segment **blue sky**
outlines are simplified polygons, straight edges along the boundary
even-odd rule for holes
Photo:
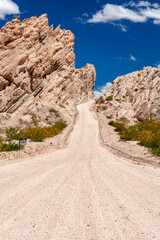
[[[47,0],[43,1],[35,0],[0,0],[0,28],[8,21],[13,19],[16,14],[20,15],[21,20],[34,16],[39,16],[44,13],[48,13],[49,24],[57,27],[60,23],[62,29],[69,29],[74,33],[76,38],[75,43],[76,67],[79,68],[83,66],[87,63],[91,63],[95,65],[97,75],[96,88],[103,92],[105,89],[104,85],[108,82],[112,82],[116,77],[137,70],[139,70],[145,66],[160,66],[160,4],[157,0],[153,1],[140,1],[104,0],[82,0],[78,1],[72,0]]]

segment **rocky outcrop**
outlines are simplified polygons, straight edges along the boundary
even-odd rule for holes
[[[48,27],[48,19],[46,13],[38,18],[37,17],[33,17],[20,22],[19,17],[8,23],[0,30],[0,113],[20,114],[23,115],[33,113],[33,112],[39,114],[43,109],[55,104],[59,105],[67,102],[71,102],[74,104],[85,100],[92,96],[96,75],[94,66],[89,64],[80,69],[75,70],[74,35],[69,31],[60,29],[59,25],[54,31],[52,26]]]
[[[114,120],[121,120],[129,123],[134,123],[135,120],[142,121],[146,121],[152,119],[156,120],[160,118],[160,69],[152,67],[146,67],[139,71],[138,71],[116,78],[113,82],[109,90],[107,90],[104,96],[100,97],[99,101],[97,105],[97,111],[103,111],[107,116],[111,116]]]

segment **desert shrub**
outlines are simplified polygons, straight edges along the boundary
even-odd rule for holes
[[[0,135],[0,152],[6,151],[5,150],[5,148],[3,139]]]
[[[114,99],[118,102],[121,102],[121,99]]]
[[[112,120],[108,122],[109,125],[114,127],[115,126],[115,122]]]
[[[114,127],[116,132],[122,132],[126,127],[124,123],[116,122],[112,120],[108,123],[108,124]]]
[[[124,131],[126,127],[124,123],[116,122],[115,125],[115,131],[120,133]]]
[[[59,129],[62,130],[68,125],[64,122],[62,121],[57,121],[56,123],[55,121],[54,127]]]
[[[59,71],[65,71],[67,69],[62,67],[57,70]]]
[[[43,133],[42,128],[38,127],[32,127],[34,128],[30,128],[23,132],[23,138],[30,139],[35,142],[42,142],[44,140],[44,136]]]
[[[23,132],[23,138],[31,139],[32,141],[37,142],[42,142],[44,139],[54,137],[56,135],[61,134],[63,130],[67,125],[65,122],[61,121],[58,121],[53,124],[55,125],[44,127],[39,127],[29,128]]]
[[[21,138],[22,138],[22,134],[23,132],[20,128],[16,127],[18,128],[9,127],[11,128],[7,128],[6,131],[6,139],[7,141],[18,140]]]
[[[112,116],[106,116],[107,119],[112,119]]]
[[[107,106],[103,105],[105,106],[102,106],[102,110],[107,110]]]
[[[140,77],[141,75],[142,74],[138,73],[137,76]]]
[[[108,96],[107,98],[106,96],[106,101],[112,101],[113,99],[113,97],[112,96]]]
[[[58,111],[56,109],[52,108],[50,109],[49,110],[50,113],[54,113],[56,117],[60,117],[60,115]]]
[[[64,108],[66,107],[62,104],[58,105],[62,108]]]
[[[125,123],[121,123],[112,121],[109,122],[109,125],[115,127],[115,131],[119,132],[121,141],[122,140],[127,141],[133,140],[138,141],[138,144],[142,146],[144,146],[152,150],[152,151],[156,156],[160,156],[160,121],[155,121],[151,120],[145,123],[141,122],[140,122],[132,126],[126,126]]]
[[[4,149],[5,152],[10,151],[18,151],[19,149],[19,144],[14,143],[10,142],[8,143],[4,143],[4,145],[5,151]],[[23,149],[23,147],[25,146],[21,145],[21,149]]]
[[[130,122],[126,117],[122,117],[118,119],[119,122],[123,122],[126,123],[126,124]]]
[[[33,124],[37,127],[38,127],[40,122],[41,122],[40,117],[37,115],[32,115],[31,119],[32,119]]]
[[[13,143],[11,141],[9,142],[5,142],[3,138],[0,136],[0,152],[13,151],[17,151],[19,148],[19,144]]]
[[[97,99],[95,103],[98,104],[99,103],[99,99]]]
[[[141,86],[140,90],[144,90],[146,88],[142,87]]]

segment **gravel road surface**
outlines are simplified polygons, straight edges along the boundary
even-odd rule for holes
[[[133,164],[133,163],[122,159],[115,156],[100,145],[98,124],[93,112],[90,111],[91,101],[78,106],[78,115],[75,127],[70,137],[68,146],[66,148],[41,155],[36,157],[13,163],[0,166],[0,240],[104,240],[160,240],[160,169],[150,165],[146,166]]]

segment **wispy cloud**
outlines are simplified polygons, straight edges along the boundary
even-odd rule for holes
[[[95,97],[98,98],[103,95],[104,95],[105,92],[109,89],[112,84],[111,82],[108,82],[103,86],[98,87],[98,90],[94,91]]]
[[[17,4],[10,0],[0,0],[0,19],[4,20],[6,15],[16,14],[20,14],[19,8]]]
[[[121,23],[121,21],[126,20],[135,23],[144,23],[150,20],[151,20],[153,24],[160,25],[160,4],[155,2],[156,3],[152,3],[148,1],[141,1],[137,2],[131,1],[129,3],[120,5],[107,3],[103,6],[101,10],[98,11],[85,21],[91,23],[110,23],[114,25],[117,24],[117,26],[119,26],[121,30],[125,32],[127,30],[126,26]]]
[[[126,32],[127,32],[127,26],[120,23],[114,23],[114,22],[111,24],[119,28],[121,30],[119,31]]]
[[[132,61],[136,61],[136,59],[131,53],[130,55],[130,60]]]
[[[160,68],[160,62],[156,62],[158,63],[154,64],[156,68]]]

